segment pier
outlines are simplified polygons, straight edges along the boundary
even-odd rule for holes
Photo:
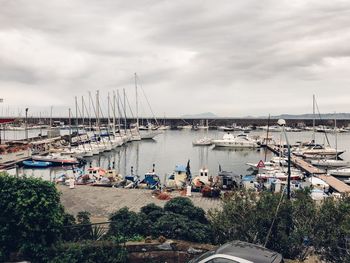
[[[346,194],[350,193],[350,186],[346,184],[340,180],[331,175],[327,175],[325,171],[316,167],[299,157],[295,156],[291,154],[291,163],[296,167],[309,174],[317,176],[319,178],[328,184],[331,188],[340,193]],[[267,150],[268,149],[277,155],[279,155],[280,151],[279,147],[275,147],[275,145],[266,145]]]

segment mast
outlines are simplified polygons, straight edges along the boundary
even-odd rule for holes
[[[91,112],[91,108],[92,100],[91,93],[90,91],[88,92],[89,96],[89,122],[90,130],[92,130],[92,123]]]
[[[97,90],[96,95],[96,125],[98,128],[98,130],[100,130],[99,127],[100,126],[99,123],[100,125],[99,120],[99,90]]]
[[[83,95],[81,99],[83,100],[81,100],[82,106],[82,125],[84,126],[85,115],[84,108],[84,98]]]
[[[123,88],[124,106],[123,104],[124,108],[123,106],[124,112],[124,129],[126,135],[126,128],[127,124],[126,115],[126,98],[125,89]]]
[[[315,95],[313,95],[313,132],[312,139],[315,145]]]
[[[120,135],[122,133],[120,133],[121,131],[121,118],[120,103],[119,105],[120,101],[120,97],[119,90],[117,90],[117,99],[118,115],[118,131]]]
[[[116,95],[114,90],[113,93],[113,106],[112,104],[113,110],[113,133],[115,137],[116,133],[116,128],[115,130],[116,124],[116,111],[115,113],[116,107]]]
[[[335,116],[334,122],[335,124],[334,130],[335,134],[335,142],[336,156],[336,160],[338,160],[337,144],[337,123],[336,114]]]
[[[134,73],[135,79],[135,87],[136,103],[136,126],[138,132],[139,130],[139,123],[138,108],[138,97],[137,82],[137,75],[138,74]]]
[[[71,144],[71,108],[69,108],[69,141]]]
[[[107,124],[108,130],[107,128],[108,132],[111,124],[110,123],[110,94],[108,91],[107,102]]]
[[[77,133],[78,134],[79,134],[78,121],[78,107],[77,96],[75,96],[75,108],[76,114],[75,112],[76,119],[75,117],[75,122]]]

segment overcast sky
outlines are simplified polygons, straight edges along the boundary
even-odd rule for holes
[[[5,98],[1,108],[3,112],[10,106],[11,111],[17,111],[29,107],[32,114],[42,111],[48,112],[51,104],[54,108],[54,115],[68,114],[68,107],[74,107],[74,96],[88,96],[88,91],[94,93],[99,89],[102,98],[107,98],[107,93],[125,88],[130,102],[134,108],[134,71],[138,74],[139,80],[156,115],[169,117],[204,112],[212,112],[220,116],[257,116],[286,113],[296,114],[312,112],[312,93],[316,96],[321,112],[350,112],[350,1],[302,0],[255,0],[222,0],[218,1],[180,0],[120,0],[0,0],[0,97]],[[149,115],[146,100],[140,95],[140,112]]]

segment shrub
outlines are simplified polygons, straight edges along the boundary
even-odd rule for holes
[[[30,258],[34,261],[40,259],[48,248],[60,238],[64,219],[64,212],[60,202],[59,194],[52,183],[40,179],[30,178],[16,178],[4,174],[0,176],[0,209],[1,213],[0,220],[0,261],[4,261],[8,259],[9,254],[19,252],[25,257]]]

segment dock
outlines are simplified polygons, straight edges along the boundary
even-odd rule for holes
[[[292,154],[291,157],[291,163],[296,167],[309,174],[314,175],[318,177],[322,180],[326,182],[331,188],[340,193],[350,193],[350,186],[346,184],[340,180],[331,175],[327,175],[325,171],[314,166],[303,159]],[[274,146],[275,145],[267,145],[266,148],[278,155],[280,154],[280,150],[279,148]]]
[[[334,177],[335,176],[327,175],[319,175],[318,177],[322,180],[326,182],[329,186],[335,190],[340,193],[350,193],[350,186],[346,184],[340,180]]]
[[[326,172],[322,169],[320,169],[314,166],[301,158],[291,154],[291,163],[296,167],[309,174],[318,175],[322,174],[326,174]],[[274,146],[275,145],[268,145],[265,147],[277,155],[281,154],[280,153],[280,149],[279,148]]]

